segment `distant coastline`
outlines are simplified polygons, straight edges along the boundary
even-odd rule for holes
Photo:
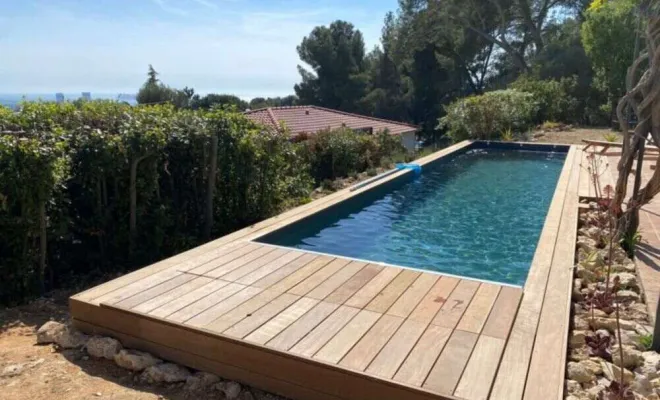
[[[51,93],[0,93],[0,104],[6,107],[15,108],[20,102],[25,100],[30,101],[39,101],[52,102],[56,101],[56,92]],[[99,93],[91,92],[91,99],[93,100],[97,99],[114,100],[126,102],[132,105],[136,104],[136,95],[128,93]],[[82,93],[62,93],[65,101],[74,101],[82,97]]]

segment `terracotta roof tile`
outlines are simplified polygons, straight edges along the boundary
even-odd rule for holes
[[[274,107],[255,110],[245,112],[247,117],[263,125],[276,128],[283,122],[293,135],[304,133],[314,133],[327,128],[334,129],[344,126],[353,129],[371,129],[375,132],[386,129],[394,135],[417,130],[417,126],[398,122],[339,111],[316,106],[288,106],[286,107]]]

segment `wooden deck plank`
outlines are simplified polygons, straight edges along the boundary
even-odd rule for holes
[[[458,329],[475,333],[480,333],[484,325],[499,294],[501,286],[487,283],[482,283],[473,298],[465,312],[459,321],[456,329]]]
[[[461,280],[454,290],[440,309],[431,323],[449,328],[454,329],[456,325],[469,305],[472,299],[480,286],[480,282],[469,280]]]
[[[297,271],[303,268],[308,264],[312,262],[320,256],[310,253],[305,253],[304,255],[282,267],[275,270],[254,281],[249,283],[250,285],[263,288],[266,288],[278,282]]]
[[[454,290],[461,280],[453,277],[442,276],[434,285],[417,306],[410,315],[409,319],[424,323],[428,323],[432,320]]]
[[[213,279],[205,277],[198,277],[172,290],[159,296],[153,298],[132,308],[134,310],[138,312],[147,313],[161,306],[185,295],[204,285],[210,283]]]
[[[415,281],[387,311],[387,314],[405,318],[411,313],[438,280],[440,276],[428,273],[422,273]]]
[[[289,293],[303,296],[310,292],[344,267],[351,262],[350,260],[341,258],[335,258],[334,260],[295,286],[288,290]]]
[[[423,387],[442,394],[451,394],[453,393],[467,363],[477,340],[478,335],[470,332],[466,332],[458,330],[454,330],[446,345],[442,351],[437,361],[424,382]]]
[[[204,275],[215,278],[220,278],[229,281],[235,281],[247,274],[267,264],[275,262],[281,258],[288,257],[288,262],[292,257],[295,258],[301,255],[297,252],[293,252],[277,248],[270,248],[264,245],[263,249],[269,250],[266,253],[257,258],[256,258],[249,254],[250,261],[245,262],[248,256],[235,260],[235,262],[217,268],[204,273]]]
[[[505,344],[505,340],[481,335],[478,340],[462,376],[454,393],[455,396],[469,400],[486,400],[488,396],[499,362]]]
[[[299,296],[287,293],[284,293],[245,318],[223,332],[224,335],[240,338],[244,338],[258,328],[275,316],[284,310],[300,298]]]
[[[184,322],[192,318],[216,304],[245,288],[244,285],[234,283],[230,283],[221,288],[172,314],[167,316],[168,320],[178,322]]]
[[[368,264],[362,262],[352,261],[324,281],[306,295],[309,297],[321,300],[325,298],[340,286],[351,278]]]
[[[183,274],[175,277],[158,285],[136,294],[127,298],[124,298],[119,301],[112,303],[123,308],[132,308],[140,304],[165,293],[196,278],[195,276]]]
[[[497,338],[506,340],[511,329],[512,324],[516,315],[512,310],[517,310],[521,298],[522,292],[520,289],[511,287],[502,287],[502,288],[485,325],[481,334]]]
[[[233,251],[252,244],[245,242],[240,243],[236,243],[216,248],[211,248],[205,245],[192,249],[149,266],[135,271],[100,285],[93,287],[72,297],[82,301],[89,301],[98,304],[94,299],[114,291],[129,284],[170,268],[182,266],[186,263],[194,265],[199,265]]]
[[[311,357],[322,347],[358,313],[359,309],[353,307],[341,306],[336,310],[294,346],[289,351],[293,353]]]
[[[421,274],[421,272],[407,269],[399,274],[365,307],[365,309],[381,313],[385,313],[399,298],[405,291]]]
[[[330,340],[314,355],[314,358],[333,363],[339,362],[346,354],[378,320],[382,314],[366,310],[362,310],[347,324]]]
[[[342,304],[352,296],[368,282],[376,276],[384,267],[373,264],[369,264],[362,269],[328,296],[323,301]]]
[[[230,283],[228,282],[216,280],[211,280],[208,284],[204,285],[185,294],[148,312],[149,315],[160,317],[165,317],[176,312],[185,307],[225,286]]]
[[[233,309],[227,312],[203,327],[206,329],[220,333],[232,326],[243,319],[248,315],[256,311],[280,295],[282,293],[266,289]]]
[[[244,252],[245,248],[240,249],[240,256],[229,259],[215,259],[191,269],[187,271],[192,274],[203,275],[208,275],[209,277],[216,278],[222,274],[215,273],[211,274],[210,271],[230,271],[265,255],[273,251],[273,249],[259,244],[251,243],[250,251]]]
[[[319,300],[304,297],[301,298],[289,307],[280,313],[246,337],[245,339],[252,342],[263,344],[267,342],[285,329],[297,320],[308,311],[319,303]]]
[[[389,379],[393,377],[412,349],[426,328],[426,324],[411,320],[406,320],[383,348],[366,370],[368,373]]]
[[[289,251],[276,258],[265,261],[261,260],[257,260],[251,264],[245,265],[225,275],[221,276],[221,279],[232,281],[243,284],[249,284],[268,274],[268,271],[274,271],[283,266],[300,258],[303,254],[296,251]],[[262,271],[263,275],[262,275],[256,271]]]
[[[186,321],[186,325],[202,327],[217,319],[224,314],[237,307],[252,298],[256,296],[264,290],[260,288],[251,287],[247,287],[242,290],[223,300],[213,306],[198,314],[194,317]]]
[[[340,306],[338,305],[322,301],[300,318],[282,332],[265,344],[268,346],[280,350],[288,350],[301,340],[306,335],[323,321]]]
[[[412,350],[394,377],[394,380],[414,386],[422,386],[423,383],[440,354],[453,331],[451,329],[433,325],[429,325],[427,329]]]
[[[157,285],[193,269],[200,264],[196,261],[192,261],[181,265],[177,265],[126,285],[116,290],[96,298],[93,300],[97,303],[113,304],[120,300],[142,292]],[[235,259],[239,258],[252,251],[258,251],[258,246],[250,244],[239,248],[212,260],[203,265],[211,263],[218,263],[222,264],[230,262]]]
[[[388,315],[383,315],[343,358],[339,363],[343,366],[362,371],[367,367],[389,340],[403,322],[404,318]]]
[[[308,264],[286,277],[276,282],[272,282],[265,277],[264,279],[257,282],[253,285],[264,288],[268,288],[274,291],[285,292],[297,285],[304,280],[321,269],[334,260],[334,258],[326,256],[319,256]]]
[[[388,267],[384,269],[379,273],[359,290],[350,298],[346,302],[345,304],[352,307],[363,308],[389,284],[403,270],[399,268]]]

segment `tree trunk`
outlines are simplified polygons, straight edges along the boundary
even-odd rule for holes
[[[46,208],[46,204],[45,200],[42,200],[39,205],[40,234],[40,250],[39,273],[39,282],[41,295],[45,294],[45,271],[46,267],[47,245],[47,225]]]
[[[217,167],[218,137],[217,133],[213,133],[210,144],[210,156],[209,169],[207,177],[207,185],[205,211],[205,222],[203,234],[204,240],[209,240],[213,224],[213,205],[216,180]]]
[[[137,231],[136,224],[137,218],[136,214],[137,210],[137,190],[136,186],[137,176],[137,169],[140,162],[150,155],[144,155],[133,159],[130,168],[130,205],[129,228],[129,254],[133,253]]]

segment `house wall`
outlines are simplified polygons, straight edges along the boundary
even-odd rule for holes
[[[415,150],[416,144],[416,134],[415,130],[410,132],[406,132],[401,134],[402,138],[402,143],[407,150],[411,152]]]

